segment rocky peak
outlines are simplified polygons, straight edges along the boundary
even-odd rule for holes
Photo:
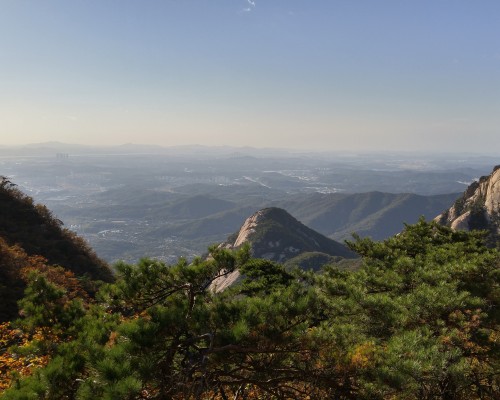
[[[478,181],[472,183],[460,198],[447,210],[435,219],[440,223],[449,226],[454,229],[461,229],[465,230],[478,229],[485,229],[491,232],[492,237],[498,235],[500,226],[500,165],[495,167],[490,175],[481,177]]]
[[[272,207],[258,211],[246,219],[239,231],[222,244],[223,247],[234,249],[245,243],[249,243],[254,257],[263,258],[279,262],[283,262],[304,252],[319,251],[330,255],[346,257],[355,257],[355,255],[343,245],[330,239],[307,227],[297,220],[283,209]]]
[[[231,246],[235,248],[239,247],[243,244],[248,241],[250,236],[255,233],[259,222],[263,218],[265,213],[264,210],[260,210],[251,216],[246,219],[239,231],[235,241]]]
[[[304,253],[315,252],[331,256],[338,256],[346,258],[354,258],[358,256],[342,244],[328,238],[304,225],[293,217],[285,210],[279,208],[271,207],[258,211],[246,219],[238,232],[230,236],[226,242],[219,246],[230,249],[236,249],[246,243],[250,245],[252,257],[266,259],[282,263]],[[239,271],[235,270],[229,274],[212,282],[211,290],[218,292],[224,290],[239,280],[241,276]]]

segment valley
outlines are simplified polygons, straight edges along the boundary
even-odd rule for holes
[[[134,262],[146,255],[171,263],[182,256],[190,259],[205,252],[210,244],[222,242],[239,228],[245,219],[258,210],[267,207],[283,207],[302,223],[335,240],[342,241],[350,237],[353,232],[379,240],[400,232],[404,222],[414,223],[421,215],[430,220],[450,206],[471,181],[489,172],[496,157],[454,155],[390,154],[297,153],[284,150],[198,146],[170,148],[127,145],[109,148],[95,148],[49,143],[31,147],[0,149],[0,173],[6,176],[24,192],[49,208],[66,226],[87,240],[100,257],[109,262],[120,260]]]

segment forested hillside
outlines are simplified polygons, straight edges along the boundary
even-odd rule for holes
[[[251,258],[246,247],[233,254],[225,249],[211,248],[211,259],[167,265],[146,258],[136,265],[119,264],[116,282],[102,287],[94,304],[70,295],[67,289],[44,272],[30,273],[19,321],[1,326],[3,399],[385,399],[497,399],[500,392],[500,287],[499,255],[497,250],[484,246],[481,232],[454,232],[449,228],[421,220],[398,235],[382,242],[360,239],[350,244],[351,249],[363,257],[362,265],[358,271],[344,271],[334,266],[327,267],[319,274],[287,270],[272,261]],[[212,280],[239,268],[246,279],[224,291],[216,293],[208,290]]]
[[[30,269],[46,269],[53,265],[62,266],[62,271],[85,279],[87,292],[91,293],[95,290],[92,282],[97,280],[108,282],[113,281],[113,275],[107,264],[98,258],[90,247],[80,238],[70,231],[62,227],[61,221],[57,220],[45,206],[34,203],[32,199],[21,192],[6,178],[0,176],[0,286],[2,301],[0,305],[0,322],[8,320],[17,315],[17,301],[21,299],[26,286],[24,277]]]
[[[301,222],[323,234],[337,240],[350,239],[353,232],[365,237],[369,237],[375,240],[383,240],[401,231],[404,223],[415,223],[422,215],[427,219],[431,219],[455,201],[459,194],[452,194],[425,196],[409,193],[385,193],[378,191],[362,193],[346,194],[341,193],[327,194],[316,193],[303,198],[290,198],[279,203],[284,208],[298,218]]]

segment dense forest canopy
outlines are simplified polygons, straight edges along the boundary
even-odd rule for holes
[[[94,300],[76,295],[77,286],[70,290],[46,271],[34,270],[25,275],[27,285],[19,319],[1,326],[3,399],[288,399],[496,399],[500,390],[499,326],[500,276],[498,251],[484,246],[484,235],[477,232],[459,232],[423,220],[383,243],[360,238],[349,245],[363,257],[362,266],[356,271],[341,270],[334,265],[325,267],[319,274],[287,269],[273,262],[251,258],[247,247],[235,253],[212,247],[210,259],[166,265],[157,261],[144,259],[136,265],[119,264],[116,282],[103,286]],[[211,281],[239,268],[245,278],[238,284],[220,293],[210,291]]]

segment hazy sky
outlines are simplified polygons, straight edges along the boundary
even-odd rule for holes
[[[193,144],[240,145],[330,150],[435,149],[478,151],[500,150],[500,0],[491,0],[156,0],[0,0],[0,145],[50,141],[89,144],[147,143],[164,145]]]

